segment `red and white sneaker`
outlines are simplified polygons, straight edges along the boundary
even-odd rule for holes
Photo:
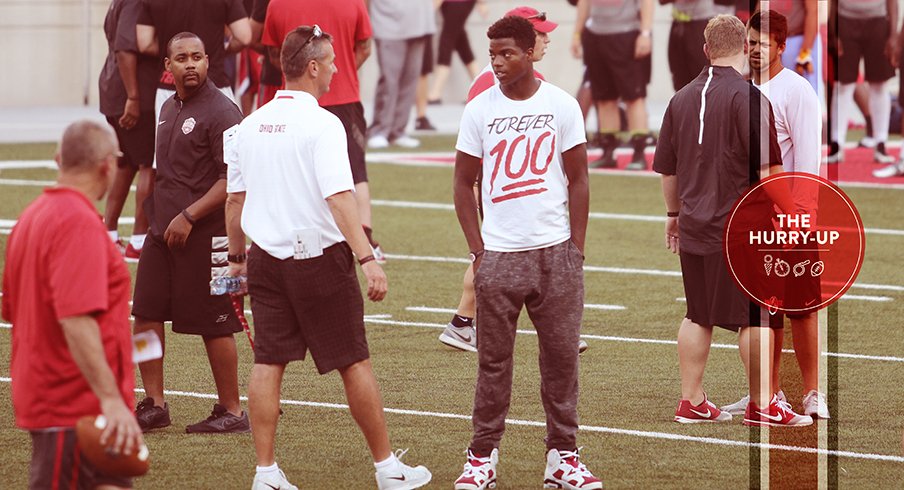
[[[752,401],[748,404],[743,423],[749,426],[772,426],[777,427],[806,426],[813,424],[813,419],[809,416],[800,415],[795,413],[787,402],[783,402],[775,394],[766,410],[762,410]]]
[[[552,449],[548,450],[544,484],[544,488],[552,488],[570,490],[589,490],[602,489],[602,482],[592,474],[580,460],[580,449],[573,451],[563,451]]]
[[[467,461],[463,468],[463,472],[459,478],[455,481],[454,490],[477,490],[492,489],[496,487],[496,481],[497,477],[496,466],[499,460],[498,449],[493,449],[488,457],[479,456],[469,449],[467,452]]]
[[[123,251],[123,254],[127,262],[137,262],[140,257],[141,249],[136,249],[130,242]]]
[[[686,424],[715,422],[723,422],[732,420],[732,416],[729,412],[721,410],[708,400],[704,392],[704,399],[700,404],[695,406],[688,400],[681,400],[676,410],[674,421],[680,423]]]

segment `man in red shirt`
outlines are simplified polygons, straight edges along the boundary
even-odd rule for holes
[[[333,78],[328,91],[319,101],[320,106],[337,116],[343,124],[347,137],[347,147],[355,189],[355,196],[362,224],[378,263],[385,262],[384,254],[377,241],[373,239],[370,198],[365,156],[365,140],[366,124],[363,107],[360,100],[360,88],[357,70],[371,54],[372,28],[364,0],[334,0],[327,2],[320,0],[271,0],[265,17],[262,44],[267,46],[271,63],[275,66],[280,66],[280,48],[287,34],[300,25],[318,25],[323,31],[331,34],[337,72]]]
[[[115,136],[108,127],[91,121],[79,121],[66,128],[56,157],[60,170],[56,186],[47,189],[22,214],[9,239],[3,276],[2,317],[13,324],[11,366],[13,404],[17,426],[30,432],[33,444],[30,488],[91,488],[102,485],[131,488],[131,481],[102,474],[79,455],[73,427],[82,416],[103,414],[109,421],[103,437],[114,438],[114,451],[129,454],[143,445],[141,431],[132,411],[134,403],[134,377],[129,317],[130,275],[119,251],[109,237],[92,201],[102,200],[111,184],[120,152]]]

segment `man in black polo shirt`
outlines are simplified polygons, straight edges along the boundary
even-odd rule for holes
[[[740,75],[746,61],[746,28],[736,16],[717,15],[706,26],[704,48],[711,64],[672,98],[664,117],[653,165],[654,170],[662,175],[662,186],[668,214],[665,230],[665,247],[679,254],[687,302],[687,313],[678,332],[678,351],[682,398],[676,411],[675,421],[682,423],[718,422],[731,420],[731,414],[722,411],[707,399],[702,383],[714,325],[740,332],[739,345],[747,370],[751,399],[744,418],[745,425],[795,426],[812,424],[812,419],[795,414],[769,390],[761,389],[760,378],[769,383],[772,355],[760,356],[760,344],[772,345],[774,328],[782,328],[781,315],[774,316],[755,306],[733,282],[722,254],[723,231],[727,217],[734,205],[759,178],[782,171],[781,151],[778,145],[771,105],[767,99]]]
[[[202,335],[219,397],[209,418],[185,428],[187,432],[249,432],[248,416],[241,411],[238,391],[236,345],[232,334],[242,329],[234,314],[228,296],[211,296],[209,286],[210,278],[225,274],[227,244],[224,210],[226,195],[226,166],[223,160],[223,131],[241,121],[242,117],[238,108],[207,79],[208,60],[202,40],[192,33],[184,32],[175,35],[167,45],[166,70],[173,75],[177,92],[162,105],[157,136],[157,173],[154,193],[145,203],[151,229],[138,265],[133,311],[136,332],[153,331],[163,340],[163,321],[173,321],[173,332]],[[144,431],[170,425],[169,411],[163,396],[163,359],[141,363],[139,367],[147,397],[136,407],[136,415]]]

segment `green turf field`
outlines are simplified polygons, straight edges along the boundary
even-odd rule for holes
[[[745,446],[752,432],[739,423],[687,427],[671,422],[679,392],[676,345],[645,340],[674,341],[685,305],[675,299],[684,296],[677,258],[663,249],[661,221],[603,217],[590,220],[586,254],[586,304],[622,305],[623,309],[585,309],[583,333],[591,348],[581,357],[580,443],[587,466],[610,488],[743,488],[751,485],[751,460],[770,461],[772,488],[815,488],[816,457],[797,448],[816,446],[819,435],[829,432],[826,422],[806,428],[771,431],[771,444],[789,446],[762,454]],[[450,315],[442,310],[456,307],[468,251],[450,205],[452,168],[374,164],[369,167],[376,235],[391,258],[385,267],[391,289],[384,303],[367,303],[369,342],[376,372],[382,387],[393,446],[410,449],[404,461],[428,466],[435,476],[429,488],[450,488],[461,470],[470,436],[470,414],[476,374],[476,355],[446,348],[436,339]],[[836,468],[839,488],[901,488],[904,475],[902,452],[904,356],[904,274],[899,266],[904,240],[902,232],[868,233],[866,259],[852,297],[838,303],[837,351],[845,356],[828,358],[837,364],[837,405],[833,407],[839,457],[823,458],[824,467]],[[137,488],[249,488],[255,463],[250,435],[184,435],[184,426],[206,417],[212,406],[213,383],[200,339],[169,334],[167,338],[166,388],[180,392],[168,396],[174,426],[145,436],[152,455],[152,472],[137,481]],[[283,386],[284,412],[278,434],[277,460],[292,482],[303,488],[374,488],[373,468],[363,440],[346,408],[308,403],[344,404],[345,399],[338,374],[319,377],[310,362],[289,367]],[[544,458],[544,414],[540,403],[536,337],[526,315],[522,315],[517,343],[514,388],[508,430],[501,446],[500,489],[542,488]],[[664,210],[657,177],[598,175],[591,176],[591,212],[662,217]],[[0,327],[0,441],[5,460],[0,467],[0,488],[25,488],[30,448],[28,434],[14,427],[9,382],[10,329]],[[738,351],[727,347],[712,349],[705,382],[710,399],[717,404],[733,403],[747,391]],[[846,191],[858,207],[867,229],[904,230],[900,216],[904,198],[902,190],[851,188]],[[42,187],[17,184],[13,180],[53,180],[55,172],[46,168],[0,170],[0,220],[13,220]],[[0,160],[50,159],[53,145],[0,145]],[[799,375],[793,354],[783,356],[783,388],[797,409],[801,405]],[[242,392],[252,366],[252,352],[243,334],[238,335]],[[428,140],[427,151],[450,151],[451,138]],[[717,330],[714,343],[737,344],[733,334]],[[399,207],[401,201],[446,204],[439,207]],[[133,216],[133,201],[129,201],[123,216]],[[0,250],[5,250],[7,234],[0,234]],[[128,236],[132,227],[124,225],[119,230]]]

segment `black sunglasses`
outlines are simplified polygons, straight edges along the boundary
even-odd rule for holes
[[[298,55],[304,48],[306,46],[313,41],[313,40],[322,36],[323,32],[319,26],[320,25],[314,24],[312,34],[308,38],[288,59],[294,59],[294,57]]]
[[[539,21],[544,22],[547,20],[547,13],[545,12],[541,12],[537,14],[526,18],[529,20],[534,19],[538,19]]]

